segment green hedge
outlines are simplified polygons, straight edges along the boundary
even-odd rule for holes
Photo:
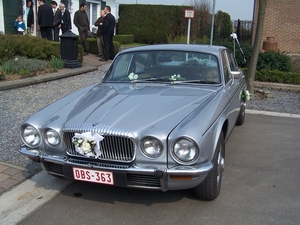
[[[98,54],[97,39],[95,38],[88,38],[87,40],[89,47],[89,52],[93,54]],[[120,47],[120,43],[115,41],[113,41],[114,47],[115,56],[119,51]],[[81,43],[81,41],[78,42]]]
[[[46,40],[41,38],[29,35],[22,35],[0,34],[0,64],[16,56],[22,56],[33,59],[38,59],[51,60],[51,56],[55,56],[56,58],[60,58],[60,43]],[[83,49],[80,43],[78,46],[78,59],[82,64],[83,58]]]
[[[275,70],[271,70],[263,69],[261,70],[256,72],[255,77],[256,80],[259,81],[264,82],[281,83],[292,84],[296,85],[300,85],[300,73],[292,72],[284,72]]]
[[[60,57],[60,44],[56,42],[47,41],[47,40],[39,38],[29,35],[13,35],[9,34],[5,35],[0,33],[0,59],[2,62],[7,60],[15,56],[26,56],[27,58],[46,59],[50,59],[53,54],[56,58]]]
[[[118,31],[118,35],[133,34],[134,36],[135,42],[140,43],[148,44],[161,43],[167,43],[169,37],[173,38],[182,35],[186,35],[186,28],[188,20],[184,18],[184,10],[193,8],[189,6],[152,5],[130,4],[120,4],[119,7]]]
[[[256,71],[255,76],[255,81],[265,82],[278,83],[283,83],[287,84],[300,85],[300,73],[296,72],[286,72],[275,70],[261,69],[263,70]],[[241,69],[243,70],[243,71],[246,75],[247,76],[248,69],[246,68]]]
[[[124,44],[133,44],[134,42],[134,35],[130,34],[126,34],[128,35],[114,35],[114,36],[113,40],[120,43],[121,45]]]

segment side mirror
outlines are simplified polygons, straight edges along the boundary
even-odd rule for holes
[[[241,72],[239,71],[231,71],[231,73],[234,77],[236,79],[240,79],[241,77]]]

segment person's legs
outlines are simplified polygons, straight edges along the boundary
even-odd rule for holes
[[[44,27],[40,27],[40,30],[41,36],[43,39],[47,39],[47,29]]]
[[[104,48],[104,55],[103,60],[108,60],[109,56],[109,37],[110,39],[109,34],[108,36],[107,34],[103,36]]]
[[[51,41],[53,41],[52,34],[52,28],[50,27],[46,27],[46,38]]]
[[[60,28],[59,30],[56,26],[54,29],[54,41],[59,42],[59,34]]]
[[[103,55],[102,44],[101,36],[99,37],[97,37],[97,44],[98,52],[98,56],[102,56]]]
[[[110,36],[109,49],[110,50],[109,57],[110,59],[114,59],[114,50],[113,39],[113,35]]]
[[[84,29],[79,32],[81,40],[82,40],[82,45],[84,49],[85,54],[88,54],[89,52],[89,47],[87,42],[88,32],[87,28],[85,29]]]

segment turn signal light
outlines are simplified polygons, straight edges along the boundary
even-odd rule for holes
[[[175,180],[193,180],[193,176],[189,175],[188,176],[184,175],[171,175],[171,178]]]

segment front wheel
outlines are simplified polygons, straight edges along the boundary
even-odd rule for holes
[[[213,166],[212,170],[208,173],[208,174],[204,181],[193,189],[195,195],[199,198],[205,200],[213,200],[218,197],[219,194],[221,189],[222,174],[225,166],[225,145],[223,133],[221,131],[218,141],[214,155],[213,162],[212,160]]]

